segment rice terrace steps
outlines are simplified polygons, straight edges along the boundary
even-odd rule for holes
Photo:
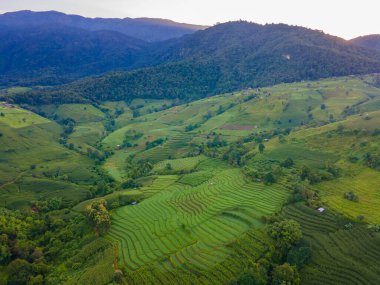
[[[239,169],[225,169],[221,168],[208,168],[210,178],[195,186],[181,183],[179,176],[171,175],[158,176],[151,186],[143,187],[142,191],[149,197],[137,205],[118,208],[112,213],[112,225],[108,235],[109,239],[117,244],[119,251],[119,265],[130,271],[135,271],[149,265],[158,268],[162,271],[170,271],[177,268],[193,271],[209,269],[220,263],[228,257],[230,251],[227,245],[251,228],[260,229],[263,225],[261,217],[274,213],[279,210],[288,196],[288,192],[279,185],[269,186],[245,181]],[[204,172],[206,167],[215,164],[203,159],[204,164],[200,163],[198,170]]]
[[[322,214],[301,204],[295,204],[284,208],[283,215],[287,218],[294,219],[300,223],[306,240],[310,243],[313,252],[310,263],[301,271],[303,278],[303,284],[311,284],[315,285],[324,284],[360,284],[364,285],[371,284],[375,285],[379,284],[380,276],[380,261],[379,257],[380,247],[380,235],[370,231],[367,227],[357,224],[352,228],[348,229],[343,226],[350,222],[330,211],[326,213]]]

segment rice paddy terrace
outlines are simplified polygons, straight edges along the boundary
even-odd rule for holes
[[[378,257],[380,250],[380,234],[372,231],[363,225],[357,224],[352,226],[348,220],[330,210],[322,214],[314,210],[300,204],[284,207],[283,214],[286,218],[294,219],[300,223],[306,240],[311,244],[313,254],[310,261],[301,273],[302,275],[302,284],[373,284],[377,284],[380,279],[380,261]]]
[[[152,185],[141,189],[149,198],[134,206],[126,206],[113,211],[113,224],[109,233],[109,238],[117,243],[120,265],[128,271],[135,271],[149,265],[154,266],[168,272],[180,268],[191,272],[206,270],[215,266],[227,258],[231,250],[226,246],[250,229],[258,229],[263,226],[262,217],[277,212],[288,196],[288,192],[280,186],[265,186],[259,183],[246,182],[239,169],[230,169],[217,160],[205,161],[199,163],[198,168],[191,175],[196,174],[198,169],[204,172],[205,167],[211,176],[195,186],[182,183],[178,176],[159,176]]]
[[[358,215],[364,215],[367,223],[378,223],[378,214],[370,210],[376,208],[378,199],[376,192],[377,171],[364,168],[358,164],[348,163],[346,158],[354,152],[360,157],[367,150],[376,150],[376,138],[370,134],[376,129],[379,116],[376,110],[371,109],[369,102],[379,100],[380,92],[370,84],[370,78],[340,78],[308,83],[287,84],[245,92],[212,97],[135,118],[105,138],[102,143],[104,147],[115,150],[104,166],[118,181],[125,179],[125,158],[132,154],[135,160],[149,159],[155,163],[151,174],[155,177],[154,183],[139,190],[146,199],[136,205],[122,207],[113,211],[112,224],[108,237],[117,246],[119,263],[132,283],[162,283],[164,279],[179,282],[196,278],[201,283],[208,284],[212,279],[207,277],[213,269],[218,268],[219,283],[226,283],[233,275],[223,264],[237,264],[241,255],[235,255],[230,246],[246,233],[254,231],[254,237],[264,225],[262,218],[280,211],[290,194],[285,188],[287,181],[266,187],[263,183],[247,181],[239,170],[217,160],[191,154],[192,144],[208,143],[217,134],[226,141],[234,141],[250,134],[291,127],[295,129],[283,142],[276,138],[265,142],[266,148],[265,153],[257,154],[257,145],[252,144],[253,161],[262,161],[280,162],[291,156],[298,168],[304,165],[321,170],[329,163],[338,164],[342,171],[341,178],[313,185],[321,193],[321,200],[335,211],[355,220]],[[300,222],[308,240],[312,241],[314,254],[310,266],[303,270],[305,284],[342,284],[345,274],[351,278],[352,284],[372,284],[377,276],[376,269],[364,279],[359,275],[368,271],[359,256],[361,245],[360,237],[377,248],[377,236],[362,226],[346,232],[339,215],[315,216],[315,211],[306,207],[294,206],[284,209],[284,216]],[[326,249],[322,245],[334,246],[340,240],[353,240],[354,254],[349,253],[349,244],[336,245],[337,267],[336,272],[331,259],[330,248]],[[139,131],[144,134],[132,142],[135,147],[117,148],[123,143],[124,135],[132,130]],[[354,189],[362,199],[356,204],[343,198],[344,192]],[[163,144],[150,149],[145,149],[145,143],[159,138],[165,139]],[[351,146],[358,140],[357,129],[368,130],[360,133],[359,139],[368,141],[366,147]],[[351,265],[360,267],[356,272],[347,273]],[[363,185],[366,176],[376,178]],[[345,132],[338,131],[343,125]],[[353,177],[356,182],[350,185]],[[243,247],[249,244],[239,243]],[[329,260],[322,264],[324,258]]]
[[[264,229],[266,217],[281,212],[284,217],[299,221],[306,240],[311,244],[313,255],[301,271],[302,284],[378,284],[380,265],[375,255],[380,251],[379,235],[363,224],[379,225],[379,168],[371,168],[362,161],[366,153],[379,154],[380,89],[374,86],[372,76],[325,79],[320,81],[288,84],[221,95],[171,107],[173,101],[137,99],[131,102],[103,102],[99,104],[74,104],[39,106],[37,110],[42,116],[15,106],[0,105],[0,154],[0,199],[13,209],[27,208],[32,200],[59,196],[65,205],[75,206],[74,211],[83,213],[85,206],[101,196],[93,193],[97,182],[108,175],[112,191],[104,197],[112,207],[112,224],[106,238],[114,247],[113,253],[117,260],[113,265],[122,269],[131,284],[226,284],[241,273],[241,269],[267,255],[273,245]],[[319,193],[320,201],[328,211],[322,215],[315,210],[299,204],[284,206],[291,195],[290,183],[303,166],[326,173],[326,165],[332,164],[340,170],[338,176],[307,186]],[[292,180],[283,179],[266,186],[261,179],[248,179],[240,169],[217,158],[219,146],[208,153],[202,152],[216,137],[227,143],[222,147],[239,140],[246,149],[244,165],[260,171],[261,166],[269,166],[268,171],[286,173]],[[150,172],[136,180],[142,186],[135,189],[121,189],[124,182],[129,180],[129,165],[146,159],[152,167]],[[277,135],[263,141],[266,151],[258,152],[258,141],[244,139],[287,129],[292,131],[281,138]],[[71,132],[67,134],[65,144],[61,143],[65,120],[74,122]],[[107,153],[103,161],[93,161],[88,155],[89,150]],[[359,197],[358,201],[350,201],[344,198],[345,192],[353,192]],[[290,156],[295,166],[288,168],[279,166]],[[118,204],[123,199],[132,205]]]

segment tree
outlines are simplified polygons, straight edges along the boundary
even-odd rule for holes
[[[110,214],[109,213],[106,207],[106,200],[102,199],[92,203],[92,204],[86,207],[86,213],[89,220],[92,225],[99,235],[101,235],[105,234],[108,230],[111,224]]]
[[[258,146],[259,152],[262,153],[263,153],[265,149],[265,145],[262,143],[261,142]]]
[[[7,244],[1,244],[0,242],[0,264],[6,264],[10,261],[11,257],[11,253],[9,248]]]
[[[289,157],[281,163],[281,166],[288,168],[293,166],[294,164],[294,162],[292,158]]]
[[[302,233],[301,228],[299,223],[295,221],[290,219],[287,219],[282,221],[273,223],[274,224],[269,225],[267,230],[269,235],[274,239],[275,239],[280,247],[287,249],[289,249],[298,242],[299,242],[302,237]]]
[[[302,267],[306,261],[310,258],[312,252],[310,247],[308,246],[303,246],[299,247],[293,248],[289,251],[287,258],[287,262],[292,265],[296,265],[298,269],[299,268],[303,268]]]
[[[275,179],[274,175],[270,172],[266,173],[263,179],[264,179],[264,183],[268,185],[275,183]]]
[[[272,274],[272,284],[275,285],[296,285],[300,284],[300,277],[296,267],[294,266],[289,265],[288,263],[284,263],[284,264],[276,266],[273,271]]]
[[[44,284],[44,280],[43,276],[39,274],[39,275],[31,277],[30,281],[29,281],[28,285],[42,285]]]
[[[268,284],[268,274],[267,269],[260,264],[258,263],[254,263],[253,266],[248,269],[247,269],[241,274],[236,283],[240,285],[264,285]]]
[[[27,284],[29,280],[33,273],[32,265],[28,262],[26,260],[20,259],[15,259],[9,264],[7,268],[8,274],[8,284],[16,285]]]

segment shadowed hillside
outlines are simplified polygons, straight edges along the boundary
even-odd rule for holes
[[[78,102],[100,100],[129,100],[135,98],[179,98],[189,100],[250,87],[258,87],[272,85],[277,83],[319,79],[335,76],[380,72],[380,54],[371,50],[353,45],[342,39],[304,28],[285,25],[261,25],[245,22],[230,22],[207,29],[161,45],[150,53],[150,62],[160,65],[126,72],[110,73],[103,76],[81,80],[62,87],[21,94],[10,98],[15,102],[25,102],[33,104],[58,102],[62,100],[69,102]],[[63,100],[61,94],[65,95]]]

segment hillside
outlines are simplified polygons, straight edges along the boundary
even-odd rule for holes
[[[380,35],[366,35],[368,36],[364,36],[353,39],[350,42],[358,46],[378,50],[380,50]]]
[[[89,100],[127,100],[135,98],[178,98],[189,100],[245,88],[267,86],[284,82],[290,82],[306,80],[312,80],[334,76],[380,72],[380,53],[353,45],[342,39],[304,28],[284,25],[261,25],[245,22],[232,22],[215,26],[174,41],[169,41],[150,53],[151,62],[162,63],[154,67],[149,67],[128,72],[109,73],[103,76],[81,80],[62,87],[44,90],[39,90],[31,99],[32,92],[10,97],[14,102],[43,103],[55,102],[64,93],[67,102],[77,102]]]
[[[218,95],[182,104],[172,100],[135,99],[131,101],[104,101],[99,104],[53,104],[22,107],[0,102],[0,200],[4,202],[1,206],[0,230],[8,236],[1,243],[4,254],[10,252],[0,265],[0,281],[10,280],[19,284],[35,279],[58,284],[108,284],[117,277],[120,284],[228,284],[261,277],[261,284],[272,284],[277,268],[285,266],[292,274],[296,284],[344,284],[377,284],[380,275],[378,258],[372,249],[380,249],[379,221],[378,209],[380,198],[377,187],[380,181],[379,135],[380,103],[379,75],[341,77],[278,85]],[[111,220],[102,234],[90,220],[87,207],[102,202]],[[299,227],[302,236],[285,247],[271,229],[283,224],[288,225],[287,232]],[[22,265],[23,274],[16,274]],[[316,209],[325,208],[322,214]]]
[[[188,25],[160,19],[94,19],[54,12],[41,12],[22,11],[13,13],[0,14],[0,86],[18,86],[55,85],[65,83],[91,75],[99,75],[110,71],[127,70],[156,64],[151,55],[152,52],[160,48],[154,42],[180,37],[184,35],[206,27]]]
[[[261,25],[242,21],[225,23],[206,28],[159,19],[93,19],[53,12],[21,12],[0,14],[0,284],[129,285],[151,284],[216,285],[378,285],[380,278],[380,108],[380,53],[378,35],[372,35],[347,41],[316,30],[282,24]]]
[[[51,85],[64,83],[79,78],[90,75],[99,74],[112,70],[131,69],[136,62],[144,57],[144,50],[148,45],[144,42],[115,32],[103,31],[92,32],[60,25],[17,28],[5,28],[0,31],[0,75],[0,85]]]
[[[76,15],[69,15],[54,11],[41,12],[25,11],[19,11],[0,15],[0,25],[13,28],[21,28],[35,26],[45,26],[58,25],[82,29],[89,31],[113,31],[148,42],[154,42],[167,40],[173,38],[178,38],[186,34],[192,33],[198,30],[208,28],[205,26],[186,24],[163,19],[141,18],[126,18],[122,19],[110,18],[88,18]]]

